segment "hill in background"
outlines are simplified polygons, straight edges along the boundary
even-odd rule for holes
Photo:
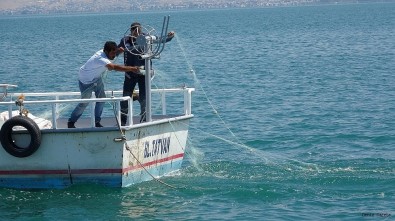
[[[357,3],[366,2],[389,2],[392,0],[218,0],[214,1],[210,0],[0,0],[0,14],[6,15],[23,14],[53,14],[84,13],[107,12],[122,12],[139,11],[162,10],[192,9],[215,8],[236,8],[259,7],[290,6],[320,4]]]

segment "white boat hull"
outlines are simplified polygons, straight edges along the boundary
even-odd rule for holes
[[[125,187],[158,177],[180,169],[184,155],[187,141],[189,121],[190,117],[170,118],[165,121],[152,122],[129,128],[124,129],[126,140],[122,140],[122,134],[116,127],[104,128],[49,130],[43,130],[41,145],[35,153],[28,157],[18,158],[7,153],[4,148],[0,148],[0,186],[12,188],[64,188],[74,184],[92,183],[115,187]],[[12,136],[19,144],[28,143],[30,138],[28,134],[21,133]]]

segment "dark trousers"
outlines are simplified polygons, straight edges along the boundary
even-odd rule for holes
[[[146,76],[129,72],[128,72],[126,73],[125,74],[125,78],[123,88],[123,96],[132,96],[136,84],[138,84],[139,92],[138,100],[140,104],[140,110],[141,108],[140,114],[142,118],[143,119],[145,115],[146,103],[145,79],[145,77]],[[122,101],[121,104],[121,125],[125,125],[127,121],[128,109],[128,102],[126,101]]]

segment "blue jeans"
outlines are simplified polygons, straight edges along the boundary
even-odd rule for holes
[[[92,92],[96,92],[95,93],[96,98],[104,98],[106,97],[104,89],[104,85],[102,79],[100,78],[94,83],[88,84],[84,84],[79,81],[79,86],[81,93],[81,97],[82,99],[86,99],[91,98],[92,94]],[[69,117],[69,122],[76,122],[81,116],[88,105],[90,103],[79,103],[71,114],[70,119]],[[105,102],[96,102],[95,107],[95,123],[100,122]]]

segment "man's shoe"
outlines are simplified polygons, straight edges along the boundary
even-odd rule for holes
[[[76,123],[74,122],[68,122],[67,124],[68,128],[76,128],[74,124]]]
[[[99,123],[101,122],[96,122],[95,125],[95,127],[104,127]]]

